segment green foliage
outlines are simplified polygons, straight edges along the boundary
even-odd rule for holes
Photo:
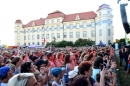
[[[80,46],[84,46],[89,45],[90,47],[93,43],[93,41],[89,39],[82,39],[80,38],[73,43],[72,41],[68,41],[64,40],[57,42],[56,43],[56,39],[54,38],[51,43],[47,43],[47,47],[48,46],[52,43],[56,46],[54,47],[63,47],[70,46],[74,47],[75,46],[79,47]]]
[[[93,43],[93,41],[89,39],[83,39],[79,38],[78,41],[77,39],[74,45],[78,47],[81,46],[87,46],[85,45],[91,46]]]

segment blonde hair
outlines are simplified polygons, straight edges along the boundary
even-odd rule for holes
[[[10,63],[5,65],[8,66],[12,69],[15,68],[15,65]]]
[[[8,86],[26,86],[28,84],[28,80],[30,77],[34,77],[34,74],[32,73],[19,73],[21,74],[17,74],[13,76],[13,77],[9,79],[8,84]]]

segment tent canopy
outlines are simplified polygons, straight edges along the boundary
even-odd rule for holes
[[[35,44],[33,44],[27,47],[32,48],[38,48],[42,46]]]
[[[103,46],[103,47],[107,45],[102,42],[101,42],[97,45],[99,46]]]

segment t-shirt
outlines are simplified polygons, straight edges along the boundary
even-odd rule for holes
[[[7,84],[5,83],[1,83],[0,86],[7,86]]]
[[[100,71],[100,69],[94,69],[93,67],[93,73],[92,77],[96,82],[96,76]]]

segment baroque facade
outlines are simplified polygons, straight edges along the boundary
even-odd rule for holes
[[[49,15],[45,18],[41,18],[37,20],[33,20],[28,23],[24,25],[21,20],[16,20],[14,29],[15,31],[15,45],[20,45],[20,46],[24,45],[29,46],[27,45],[35,44],[42,45],[43,43],[43,39],[45,38],[47,42],[51,42],[54,38],[55,36],[56,40],[56,41],[60,41],[64,40],[76,42],[75,41],[80,38],[85,39],[90,39],[95,42],[96,45],[100,43],[101,41],[106,45],[113,42],[113,28],[112,21],[113,19],[112,10],[109,5],[105,4],[102,4],[95,13],[94,11],[78,13],[70,14],[65,14],[62,12],[57,10],[57,11],[47,14]]]

